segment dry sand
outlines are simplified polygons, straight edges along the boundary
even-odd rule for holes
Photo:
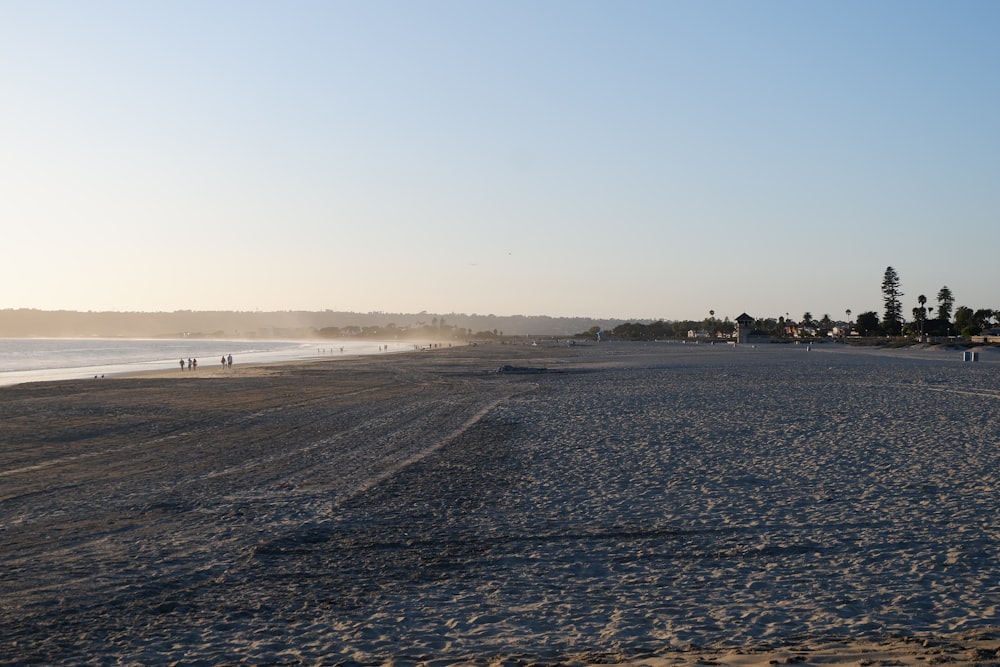
[[[610,344],[571,347],[489,346],[187,375],[43,383],[0,388],[0,663],[61,665],[332,664],[385,665],[764,665],[782,663],[871,665],[1000,664],[1000,522],[996,516],[1000,483],[1000,360],[984,351],[981,363],[962,363],[957,353],[881,353],[834,346]]]

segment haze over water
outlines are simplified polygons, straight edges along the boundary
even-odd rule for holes
[[[143,371],[174,370],[181,373],[179,360],[197,359],[200,370],[210,370],[220,365],[221,357],[233,355],[234,365],[310,359],[319,357],[348,356],[379,353],[384,345],[389,352],[413,349],[412,343],[332,340],[312,341],[266,341],[187,339],[61,339],[0,339],[0,386],[32,381],[88,378]]]

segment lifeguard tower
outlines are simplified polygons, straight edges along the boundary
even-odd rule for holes
[[[754,322],[754,318],[744,312],[736,318],[736,336],[738,345],[748,342],[749,336],[753,328]]]

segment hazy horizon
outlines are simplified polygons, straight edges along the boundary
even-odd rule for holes
[[[475,3],[449,2],[165,2],[4,0],[0,5],[0,56],[6,64],[0,94],[0,183],[7,254],[0,265],[1,307],[110,312],[237,311],[460,313],[636,320],[758,317],[882,312],[882,272],[891,264],[899,274],[905,318],[921,293],[935,306],[938,289],[949,286],[959,307],[1000,308],[992,267],[999,242],[1000,90],[994,83],[1000,59],[1000,5],[983,0],[954,3],[893,0],[877,3],[586,1]]]
[[[745,312],[735,315],[711,311],[701,316],[687,317],[636,317],[628,318],[587,315],[554,316],[543,314],[510,313],[512,314],[450,312],[446,313],[425,311],[413,312],[368,311],[302,310],[279,309],[269,310],[231,310],[209,309],[202,310],[182,309],[169,311],[40,309],[30,308],[0,308],[0,313],[36,313],[42,315],[71,315],[100,317],[107,316],[166,317],[190,315],[195,316],[235,316],[258,317],[271,315],[280,316],[310,315],[315,316],[333,315],[338,317],[353,316],[387,322],[396,317],[409,319],[416,318],[448,321],[452,318],[500,319],[563,320],[603,322],[652,322],[656,321],[679,322],[701,322],[711,320],[723,321],[734,320]],[[779,319],[787,316],[790,321],[797,321],[801,318],[790,313],[762,312],[748,314],[756,320]],[[827,314],[833,322],[848,320],[846,314],[825,313],[810,313],[817,322]],[[853,322],[859,313],[852,311],[850,318]],[[927,319],[934,319],[935,313],[931,312]],[[873,310],[881,318],[883,313]]]

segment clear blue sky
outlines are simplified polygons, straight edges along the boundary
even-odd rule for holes
[[[959,306],[1000,308],[1000,38],[1000,3],[993,1],[770,2],[404,1],[93,1],[0,0],[0,219],[3,231],[0,308],[107,310],[294,309],[692,319],[750,314],[758,317],[882,310],[880,284],[887,265],[899,272],[906,317],[922,292],[933,305],[940,286],[949,285]]]

